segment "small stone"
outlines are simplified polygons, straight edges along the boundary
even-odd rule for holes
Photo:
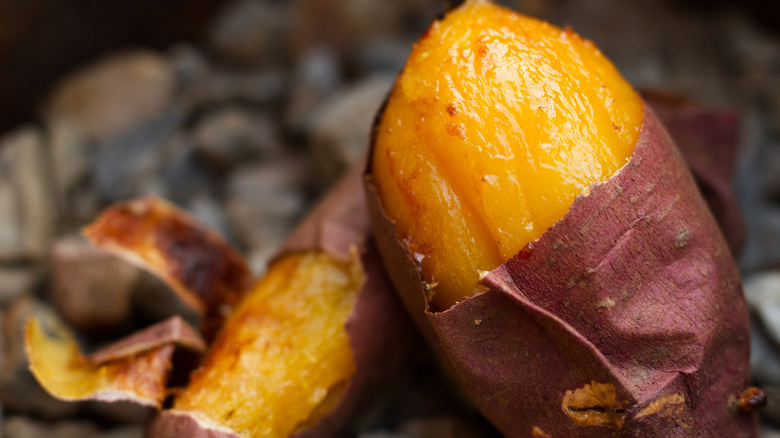
[[[184,88],[182,100],[192,107],[202,107],[230,102],[239,102],[257,105],[266,105],[279,100],[289,94],[289,82],[287,73],[281,70],[273,69],[244,72],[243,71],[213,70],[203,77],[193,81],[191,85]]]
[[[26,266],[0,266],[0,307],[9,303],[23,295],[32,295],[34,290],[41,281],[43,272],[37,266]]]
[[[8,134],[0,140],[0,261],[35,260],[45,256],[54,231],[56,216],[56,207],[50,180],[50,174],[41,133],[36,128],[24,127]]]
[[[486,438],[494,435],[491,430],[482,428],[463,419],[455,417],[423,417],[418,419],[408,420],[399,426],[399,431],[406,436],[413,438],[425,438],[429,437],[444,438],[477,438],[482,437]]]
[[[74,414],[80,409],[81,404],[61,401],[52,397],[42,388],[29,370],[24,347],[24,336],[27,320],[33,315],[54,311],[47,305],[28,296],[23,296],[12,303],[3,314],[2,320],[3,350],[0,356],[0,400],[4,410],[9,411],[33,414],[37,417],[47,419],[65,418]],[[5,423],[4,428],[9,424]]]
[[[185,115],[178,109],[172,108],[158,114],[153,118],[137,126],[133,129],[99,143],[92,164],[92,172],[93,180],[100,194],[110,202],[153,192],[153,183],[162,171],[162,167],[166,164],[167,144],[183,123]]]
[[[346,56],[353,50],[357,42],[378,36],[392,34],[398,30],[404,18],[406,4],[427,2],[414,1],[352,0],[312,0],[301,3],[293,10],[292,25],[296,48],[307,48],[317,45],[326,45],[334,48],[340,53]]]
[[[234,106],[216,110],[204,116],[195,128],[193,135],[197,153],[210,164],[220,169],[224,169],[271,154],[279,149],[280,143],[274,126],[268,118],[262,114],[253,114]]]
[[[228,183],[228,197],[226,208],[229,220],[238,240],[254,255],[250,257],[252,267],[258,272],[264,270],[266,261],[275,251],[302,216],[308,204],[304,191],[305,186],[308,182],[309,163],[302,157],[294,155],[252,166],[243,167],[232,174]]]
[[[99,61],[68,77],[57,86],[47,106],[47,112],[50,118],[63,118],[75,121],[90,140],[100,141],[127,131],[152,118],[171,105],[176,83],[173,70],[163,56],[149,51],[132,51],[112,55]]]
[[[211,196],[204,195],[195,197],[187,204],[186,209],[189,212],[204,225],[218,234],[230,242],[232,238],[229,224],[224,210],[219,202]]]
[[[383,75],[367,79],[339,93],[318,107],[312,118],[311,126],[312,152],[316,172],[323,184],[331,183],[348,168],[364,156],[368,147],[370,134],[375,115],[387,96],[395,80],[395,76]]]
[[[89,169],[88,142],[79,124],[71,120],[63,118],[53,118],[47,122],[48,133],[54,184],[60,207],[64,209],[68,204],[67,196],[74,186],[86,177]]]
[[[378,74],[397,74],[404,66],[413,46],[414,41],[396,38],[383,37],[366,40],[361,42],[356,55],[358,67],[363,76],[368,76]]]
[[[762,384],[780,385],[780,352],[772,341],[768,337],[761,326],[757,322],[751,321],[751,337],[750,342],[751,346],[750,357],[751,377]]]
[[[117,257],[95,247],[79,236],[70,236],[58,239],[51,247],[51,277],[50,298],[64,319],[79,331],[96,333],[117,331],[129,323],[131,315],[131,296],[139,275],[138,268]]]
[[[218,56],[226,60],[240,64],[255,64],[275,59],[277,55],[282,54],[287,49],[286,36],[288,8],[286,3],[248,0],[233,1],[217,15],[208,34],[208,41]]]
[[[299,58],[293,74],[292,94],[288,102],[285,115],[285,121],[290,128],[297,131],[304,130],[310,122],[314,109],[334,93],[343,81],[341,69],[336,54],[332,49],[325,47],[314,47],[303,53]]]
[[[169,62],[176,78],[179,84],[178,88],[185,88],[199,80],[203,80],[210,72],[210,67],[202,52],[192,46],[184,44],[180,44],[171,48],[169,52]]]
[[[752,312],[757,315],[768,336],[778,345],[780,345],[780,271],[768,271],[770,272],[755,273],[744,276],[743,281],[743,288],[746,300]]]
[[[762,424],[759,429],[758,438],[780,438],[780,430],[772,426],[766,424]]]
[[[14,416],[7,419],[2,426],[1,435],[5,438],[48,438],[52,437],[63,438],[143,438],[143,425],[124,426],[102,431],[93,423],[84,420],[74,421],[63,421],[55,423],[47,422],[41,422],[21,416]]]

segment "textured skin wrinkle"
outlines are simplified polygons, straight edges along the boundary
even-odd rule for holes
[[[564,217],[534,242],[532,250],[520,253],[482,278],[481,283],[490,289],[441,313],[423,312],[420,271],[387,218],[369,177],[367,190],[377,240],[385,265],[413,317],[480,410],[507,436],[528,436],[535,426],[554,437],[649,436],[680,437],[714,436],[751,437],[756,433],[755,416],[732,409],[728,402],[749,386],[749,320],[736,269],[727,246],[678,152],[652,112],[646,108],[641,133],[631,160],[605,183],[595,184],[576,199]],[[617,403],[628,410],[620,429],[577,425],[561,408],[563,395],[592,382],[614,385]],[[677,245],[684,229],[685,245]]]

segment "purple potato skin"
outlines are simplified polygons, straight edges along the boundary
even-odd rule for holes
[[[702,107],[686,99],[661,92],[643,91],[642,95],[648,105],[652,108],[667,130],[685,159],[703,196],[722,230],[733,254],[738,254],[744,244],[746,236],[743,220],[733,188],[733,182],[738,151],[739,127],[739,117],[733,110]]]
[[[392,289],[370,236],[370,226],[362,183],[362,174],[365,167],[363,163],[349,171],[312,211],[286,242],[277,258],[289,252],[320,250],[339,260],[350,260],[350,251],[357,251],[363,268],[365,280],[359,292],[346,326],[355,360],[356,370],[345,392],[332,410],[312,423],[299,428],[291,437],[298,438],[324,438],[338,436],[361,405],[372,397],[400,366],[407,356],[410,340],[414,338],[414,330],[405,310]],[[159,414],[147,428],[146,436],[152,438],[186,437],[197,438],[241,438],[238,434],[204,419],[198,420],[185,411],[169,410]]]
[[[654,113],[646,107],[640,136],[630,161],[606,182],[595,184],[576,199],[567,214],[538,240],[480,280],[490,290],[438,313],[428,310],[420,270],[383,209],[368,168],[366,179],[367,196],[375,237],[386,269],[414,320],[481,412],[508,437],[545,436],[558,437],[643,436],[686,437],[706,436],[755,437],[756,417],[738,410],[735,401],[749,385],[749,319],[737,271],[728,246],[677,149]],[[608,388],[612,395],[576,401],[570,397],[587,386]]]

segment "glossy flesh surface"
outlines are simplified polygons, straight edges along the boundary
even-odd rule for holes
[[[423,279],[431,286],[433,307],[441,311],[481,290],[477,283],[481,271],[490,271],[512,257],[564,216],[577,194],[593,183],[607,179],[625,164],[633,151],[642,122],[643,106],[641,99],[597,48],[574,33],[509,11],[487,1],[471,0],[433,25],[414,49],[390,97],[377,130],[372,165],[374,180],[387,213],[422,267]]]
[[[286,437],[300,426],[317,420],[318,416],[327,412],[338,399],[355,369],[353,356],[345,326],[362,279],[358,265],[339,262],[322,253],[314,251],[287,255],[273,264],[264,278],[256,285],[226,322],[202,368],[194,373],[190,383],[176,400],[174,409],[191,412],[196,418],[204,418],[225,426],[244,437]]]

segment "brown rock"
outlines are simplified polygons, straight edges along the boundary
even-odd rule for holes
[[[64,438],[141,438],[143,434],[143,426],[125,426],[104,431],[99,429],[95,424],[87,421],[66,421],[55,423],[46,423],[19,416],[14,416],[6,419],[2,426],[2,436],[6,438],[47,438],[51,437]]]
[[[299,56],[292,77],[292,90],[285,112],[285,123],[293,130],[304,130],[309,123],[315,108],[334,93],[343,80],[337,53],[330,48],[318,46],[307,50]]]
[[[320,180],[326,185],[335,181],[337,177],[364,155],[368,148],[369,136],[375,115],[392,87],[395,77],[388,74],[367,79],[337,94],[318,107],[313,116],[311,124],[312,152],[314,159],[314,168]]]
[[[0,401],[4,409],[20,413],[29,413],[41,418],[50,419],[61,418],[73,415],[80,409],[81,404],[60,401],[53,398],[41,387],[28,369],[28,364],[24,348],[24,333],[27,320],[33,315],[53,311],[47,305],[28,296],[23,296],[12,303],[2,315],[2,337],[4,341],[0,365]]]
[[[284,239],[303,214],[308,203],[303,189],[308,182],[309,170],[308,162],[303,157],[287,156],[287,157],[239,169],[231,175],[228,185],[228,197],[226,208],[228,219],[240,243],[249,250],[250,264],[255,272],[264,270],[268,258],[274,254]]]
[[[129,320],[131,308],[131,294],[137,282],[139,272],[137,268],[118,258],[94,247],[84,239],[76,236],[58,239],[51,248],[51,286],[50,293],[51,299],[64,319],[79,330],[95,332],[105,330],[116,330]]]
[[[80,124],[66,118],[51,118],[47,123],[54,186],[60,207],[64,207],[68,204],[66,196],[75,185],[86,177],[89,169],[88,144],[87,140]]]
[[[0,261],[12,261],[38,259],[45,255],[54,230],[56,209],[49,178],[48,162],[45,155],[42,135],[37,129],[30,127],[23,127],[0,139]]]
[[[234,105],[216,110],[204,116],[194,130],[194,142],[198,154],[212,165],[218,168],[223,169],[249,160],[268,155],[279,149],[280,145],[274,126],[268,117],[261,114],[253,114]]]
[[[288,21],[288,9],[285,2],[277,2],[242,0],[230,3],[218,14],[208,35],[208,41],[217,54],[227,60],[243,64],[255,64],[263,61],[267,62],[285,51],[286,45],[285,25]]]
[[[286,73],[280,70],[272,69],[265,69],[261,71],[232,71],[215,69],[193,79],[183,90],[183,100],[193,106],[207,106],[232,101],[246,102],[251,104],[264,105],[278,100],[287,94],[289,82]]]
[[[0,266],[0,307],[8,303],[23,295],[31,295],[34,289],[40,281],[43,273],[37,266]]]
[[[174,73],[164,57],[150,51],[132,51],[117,54],[107,57],[68,77],[57,86],[47,106],[47,112],[50,117],[71,119],[78,123],[87,137],[96,141],[100,141],[127,130],[151,118],[170,105],[175,89],[175,80]]]

